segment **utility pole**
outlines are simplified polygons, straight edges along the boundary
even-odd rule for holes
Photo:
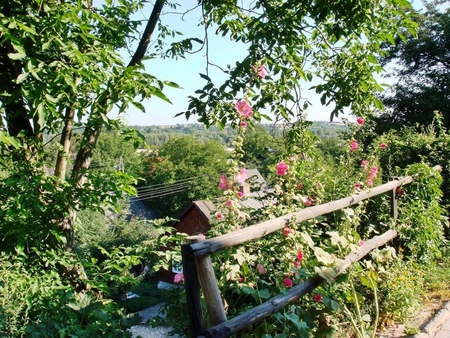
[[[121,155],[119,158],[118,170],[122,172],[124,172],[124,163],[123,158]]]

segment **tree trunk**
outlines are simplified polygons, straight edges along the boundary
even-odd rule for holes
[[[60,141],[62,148],[58,153],[57,161],[55,167],[55,174],[59,179],[64,180],[66,175],[67,165],[67,159],[69,155],[72,135],[73,125],[73,119],[76,111],[70,108],[66,108],[65,118],[65,122]]]
[[[99,115],[107,112],[101,112],[91,116],[87,124],[87,128],[83,134],[82,146],[77,155],[72,173],[72,178],[79,187],[83,186],[86,180],[85,172],[89,169],[93,153],[103,126],[102,120]],[[150,17],[138,46],[133,56],[128,65],[128,67],[134,66],[140,62],[145,55],[150,41],[161,13],[163,7],[166,1],[164,0],[156,0]],[[61,222],[60,225],[64,232],[67,240],[67,250],[72,250],[74,246],[74,224],[76,217],[76,210],[70,208],[69,213],[69,217]],[[107,92],[103,100],[97,105],[103,108],[109,95]],[[62,134],[61,144],[68,137]]]

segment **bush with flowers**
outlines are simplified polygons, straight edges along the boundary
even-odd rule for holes
[[[240,337],[328,337],[335,336],[374,337],[377,329],[396,320],[404,320],[418,304],[418,291],[421,281],[418,277],[415,283],[401,283],[410,270],[411,261],[406,258],[429,262],[439,256],[439,247],[444,239],[443,229],[446,222],[440,202],[440,174],[423,163],[408,167],[403,171],[398,170],[397,175],[420,174],[417,183],[398,189],[399,218],[397,222],[390,215],[391,197],[383,195],[347,208],[303,222],[289,219],[283,230],[253,241],[223,251],[214,255],[213,262],[228,318],[233,317],[258,305],[317,274],[329,282],[241,333]],[[378,138],[369,145],[362,136],[367,128],[366,120],[360,116],[349,128],[347,152],[334,161],[323,156],[315,145],[317,141],[307,128],[308,123],[301,120],[290,127],[285,134],[285,154],[281,154],[272,165],[272,173],[267,177],[272,190],[259,198],[264,207],[256,210],[241,205],[246,197],[238,187],[247,180],[247,170],[241,160],[243,136],[252,123],[253,110],[249,102],[243,99],[234,104],[235,118],[232,123],[238,130],[234,151],[228,161],[229,169],[218,178],[218,186],[223,192],[223,198],[217,200],[215,215],[211,220],[212,227],[207,236],[213,237],[312,206],[325,203],[370,189],[387,179],[385,162],[381,161],[389,150],[390,141],[386,138]],[[400,236],[392,245],[375,250],[341,276],[336,276],[334,270],[346,255],[355,250],[368,239],[391,228],[399,230]],[[169,308],[177,305],[168,303]],[[425,229],[418,226],[425,223]]]

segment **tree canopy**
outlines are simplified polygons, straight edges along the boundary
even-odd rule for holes
[[[387,111],[380,116],[379,128],[386,130],[392,128],[398,128],[403,125],[413,125],[417,123],[424,125],[430,124],[434,118],[434,112],[438,111],[443,115],[445,126],[450,126],[450,23],[450,8],[443,8],[433,2],[426,6],[425,12],[416,12],[413,17],[419,27],[416,35],[406,34],[406,40],[388,48],[389,55],[383,59],[383,63],[391,65],[394,70],[392,74],[398,81],[381,97]]]
[[[192,136],[183,136],[170,139],[167,143],[145,157],[141,175],[145,180],[145,184],[138,188],[140,198],[144,200],[160,217],[178,217],[183,210],[194,200],[210,199],[219,196],[218,182],[217,177],[226,171],[228,154],[224,148],[219,142],[212,140],[203,142]]]
[[[202,9],[199,23],[205,28],[205,37],[182,37],[178,43],[166,44],[167,38],[178,35],[165,22],[161,14],[166,9],[172,11],[179,7],[170,1],[156,0],[152,5],[142,0],[106,1],[100,5],[89,0],[78,1],[2,0],[0,23],[1,38],[0,53],[0,116],[1,164],[7,178],[0,184],[3,206],[0,210],[2,245],[11,250],[15,243],[63,243],[68,251],[74,247],[74,222],[78,210],[116,203],[124,192],[133,193],[130,178],[119,171],[114,175],[89,170],[101,131],[120,128],[125,138],[133,139],[137,146],[143,139],[142,135],[123,126],[122,118],[131,104],[145,111],[142,101],[154,97],[169,101],[163,91],[165,86],[178,87],[172,82],[162,82],[144,69],[151,61],[146,55],[158,56],[187,57],[195,41],[207,46],[209,32],[245,44],[249,54],[235,65],[223,70],[228,79],[220,87],[213,83],[207,73],[200,76],[208,82],[190,102],[185,116],[197,115],[204,124],[224,126],[227,121],[236,126],[239,117],[234,106],[237,100],[246,105],[257,121],[265,116],[265,110],[269,110],[278,119],[296,120],[304,118],[303,113],[309,102],[302,97],[303,86],[313,86],[322,96],[323,104],[334,105],[333,118],[348,106],[356,114],[367,115],[373,105],[380,105],[374,93],[380,89],[373,76],[382,69],[377,60],[383,52],[379,45],[385,41],[393,43],[401,28],[414,29],[415,25],[408,17],[410,3],[404,0],[312,1],[256,1],[239,4],[235,1],[200,1],[196,4]],[[44,134],[58,135],[59,148],[56,162],[48,163]],[[80,132],[73,163],[68,167],[75,128]],[[134,15],[143,9],[148,10],[146,22],[136,19]],[[118,119],[111,116],[113,106],[119,110]],[[125,55],[127,50],[131,50],[129,61]],[[48,175],[50,166],[54,168],[54,174]]]

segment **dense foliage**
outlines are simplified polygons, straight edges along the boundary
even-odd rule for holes
[[[144,157],[141,176],[144,182],[138,189],[138,198],[145,201],[147,205],[161,217],[178,217],[189,205],[194,200],[211,199],[218,195],[217,183],[215,179],[219,173],[225,171],[228,154],[224,147],[216,141],[208,141],[204,143],[190,135],[171,139],[164,145]]]
[[[450,68],[450,9],[447,2],[439,1],[434,1],[425,5],[425,12],[415,12],[412,18],[418,25],[417,35],[405,34],[406,39],[388,48],[390,54],[382,60],[394,71],[390,75],[396,79],[390,90],[386,91],[381,98],[387,109],[380,117],[379,130],[386,131],[392,128],[399,129],[404,125],[412,126],[416,124],[427,125],[432,122],[436,110],[444,116],[444,125],[448,128],[450,124],[449,110],[450,106],[449,96]]]
[[[119,212],[124,194],[133,195],[138,162],[134,152],[108,152],[112,146],[117,151],[119,136],[139,147],[146,139],[138,132],[122,124],[122,116],[131,105],[145,111],[143,101],[153,97],[171,102],[163,92],[165,86],[178,87],[174,82],[158,80],[145,70],[148,49],[153,57],[187,57],[193,42],[207,44],[208,31],[248,45],[249,55],[223,71],[225,83],[217,88],[208,72],[200,76],[208,82],[189,103],[185,116],[198,115],[201,122],[223,128],[228,123],[237,128],[234,153],[229,160],[222,184],[231,202],[222,207],[233,211],[240,196],[231,186],[236,174],[243,180],[242,152],[246,128],[259,122],[269,108],[276,120],[283,119],[289,127],[285,135],[284,150],[273,159],[286,161],[278,169],[289,174],[272,173],[279,201],[258,217],[271,217],[296,208],[299,203],[316,203],[347,194],[356,178],[367,179],[368,172],[360,168],[350,156],[333,170],[325,168],[314,146],[317,138],[309,132],[303,112],[309,103],[303,99],[302,88],[313,85],[325,105],[334,104],[333,118],[349,106],[355,114],[366,115],[381,104],[375,95],[381,88],[374,79],[374,73],[382,71],[377,59],[385,54],[379,45],[386,41],[393,43],[401,28],[414,30],[415,23],[408,19],[409,3],[403,0],[366,0],[347,2],[331,1],[253,1],[242,7],[232,1],[198,1],[202,10],[199,22],[205,29],[205,40],[188,37],[167,47],[166,38],[180,35],[164,24],[163,9],[174,10],[179,6],[166,0],[157,0],[151,5],[145,0],[104,1],[99,6],[92,1],[32,0],[0,0],[0,173],[0,213],[1,335],[16,337],[33,336],[121,337],[130,335],[125,329],[131,323],[115,303],[136,281],[133,268],[145,264],[156,270],[180,259],[179,253],[161,249],[169,246],[178,247],[184,237],[159,224],[127,223],[122,220],[106,221],[95,228],[95,216],[101,223],[105,209]],[[280,254],[280,264],[267,265],[273,275],[268,281],[261,279],[241,289],[234,278],[229,285],[226,276],[242,268],[242,274],[250,274],[254,255],[232,256],[238,263],[224,261],[222,283],[227,294],[236,292],[258,301],[288,285],[277,278],[290,270],[289,262],[300,249],[311,262],[298,276],[310,274],[326,258],[350,250],[359,236],[349,230],[357,224],[357,218],[334,215],[332,220],[319,220],[331,239],[310,225],[292,225],[292,237],[274,237],[273,253],[269,245],[261,250],[261,255]],[[210,140],[199,145],[191,138],[174,138],[150,158],[147,174],[153,179],[160,173],[153,171],[153,165],[184,166],[182,174],[211,176],[221,169],[223,148]],[[362,300],[358,295],[331,301],[332,292],[324,288],[323,302],[315,301],[308,324],[299,321],[306,310],[300,307],[279,315],[263,329],[269,334],[277,334],[283,330],[314,330],[326,307],[336,311],[336,303],[343,302],[343,309]],[[229,212],[225,222],[215,230],[243,226],[257,215]],[[369,274],[371,288],[365,297],[376,300],[374,282],[376,278],[367,266],[358,276]],[[136,14],[142,10],[148,11],[148,20],[142,32]],[[440,213],[439,205],[431,204],[426,209],[419,204],[414,211]],[[426,242],[433,247],[440,236],[436,234],[418,242],[420,251]],[[306,201],[295,190],[298,178],[304,182]],[[210,188],[198,187],[199,192],[217,190],[217,178],[209,180]],[[424,220],[412,214],[405,226],[415,230],[415,222]],[[179,179],[176,170],[167,170],[163,181]],[[421,238],[422,232],[412,231],[405,235],[406,240]],[[354,326],[376,329],[378,316],[373,316],[368,325]],[[181,145],[203,148],[180,154]],[[425,196],[439,197],[437,184],[429,184],[435,189]],[[176,204],[177,211],[192,196],[188,194]],[[251,287],[267,283],[267,291],[257,292]],[[82,222],[77,224],[77,214],[88,209]],[[342,235],[330,236],[330,229],[343,230]],[[345,290],[353,290],[355,282],[350,278]],[[432,250],[426,261],[436,257],[439,250]],[[338,248],[333,238],[348,243]],[[118,118],[111,117],[112,108],[117,109]],[[123,55],[133,47],[129,60]],[[420,255],[405,245],[412,255]],[[283,239],[294,245],[287,248]],[[152,234],[144,234],[151,226]],[[317,249],[325,241],[324,249]]]
[[[305,133],[303,147],[286,142],[287,152],[278,154],[271,162],[274,191],[266,194],[263,198],[265,207],[257,210],[243,207],[239,201],[247,197],[240,195],[232,184],[223,187],[223,199],[216,200],[216,210],[212,220],[212,230],[205,236],[212,237],[314,205],[325,203],[370,189],[388,179],[391,173],[397,176],[413,175],[416,181],[396,191],[400,217],[395,221],[391,216],[390,195],[382,195],[363,203],[304,222],[289,220],[283,230],[255,241],[216,253],[213,259],[219,286],[229,317],[237,315],[318,274],[329,282],[301,299],[298,304],[288,306],[266,319],[250,327],[241,334],[245,337],[336,336],[374,337],[379,327],[407,319],[419,307],[424,265],[431,264],[441,257],[444,243],[444,230],[448,225],[444,209],[440,203],[442,193],[440,189],[441,179],[439,172],[425,163],[418,163],[401,169],[392,167],[383,160],[397,147],[387,135],[382,135],[370,145],[362,145],[361,138],[367,131],[363,118],[352,126],[346,149],[337,161],[330,157],[322,157],[313,142],[314,138]],[[373,251],[370,256],[355,265],[344,275],[336,278],[334,269],[340,264],[345,255],[358,249],[367,240],[392,228],[399,230],[399,238],[389,245]],[[167,306],[168,322],[181,332],[186,330],[187,322],[171,321],[172,316],[184,305],[184,295],[177,292]],[[232,169],[226,178],[231,183],[241,173],[239,157],[236,153],[230,162]],[[236,152],[241,152],[242,145],[237,142]]]

